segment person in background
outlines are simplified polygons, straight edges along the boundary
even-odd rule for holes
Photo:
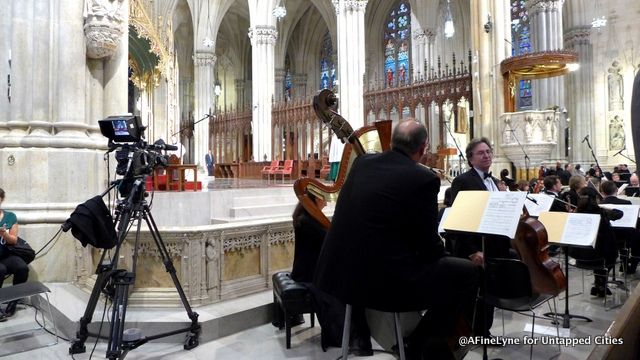
[[[564,201],[569,203],[573,205],[574,207],[567,210],[572,211],[578,205],[579,194],[578,196],[579,191],[587,186],[587,182],[585,177],[581,175],[575,175],[570,178],[569,185],[570,190],[564,193]]]
[[[629,228],[615,227],[613,230],[616,236],[617,244],[619,250],[622,255],[624,255],[623,259],[627,264],[621,263],[620,268],[621,273],[625,271],[629,274],[634,274],[636,271],[640,254],[640,231],[638,231],[637,228]],[[618,198],[617,195],[618,188],[613,181],[603,181],[600,190],[604,197],[601,202],[602,204],[632,205],[631,201]],[[632,257],[626,256],[630,248]]]
[[[205,163],[207,168],[208,176],[214,176],[214,170],[215,160],[210,149],[208,152],[205,156]]]
[[[639,179],[637,175],[638,174],[633,173],[630,177],[629,182],[630,180],[630,185],[628,186],[634,187],[638,187],[640,184]]]
[[[16,215],[12,212],[6,211],[4,207],[0,207],[0,288],[2,287],[6,274],[13,274],[13,286],[27,281],[29,271],[28,266],[21,257],[11,254],[8,250],[8,248],[15,245],[18,240],[18,225]],[[17,307],[17,301],[10,301],[6,306],[3,311],[0,307],[0,322],[5,321],[10,317],[14,315]],[[4,203],[5,197],[5,191],[0,188],[0,206]]]
[[[517,187],[518,191],[529,192],[530,188],[529,182],[526,180],[519,180],[517,184]]]

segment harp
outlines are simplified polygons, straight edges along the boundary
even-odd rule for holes
[[[354,131],[349,123],[339,114],[335,110],[337,106],[337,98],[332,91],[326,89],[319,92],[313,99],[313,106],[317,116],[328,126],[345,145],[335,183],[331,185],[324,184],[318,180],[309,178],[301,178],[295,181],[294,188],[297,197],[306,211],[326,229],[330,228],[330,221],[311,199],[308,194],[312,194],[329,202],[336,201],[340,190],[346,179],[352,164],[356,157],[366,153],[372,153],[381,152],[389,149],[391,136],[391,120],[377,121],[372,125],[366,126]]]

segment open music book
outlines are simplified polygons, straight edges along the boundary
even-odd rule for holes
[[[564,245],[580,246],[587,247],[587,246],[594,247],[599,227],[600,219],[600,214],[569,213],[559,212],[542,212],[538,219],[544,226],[547,231],[549,243]]]
[[[623,212],[623,217],[620,219],[614,221],[610,221],[611,226],[616,227],[635,228],[638,220],[638,216],[640,211],[640,205],[609,204],[600,204],[600,207],[610,209],[617,209]]]
[[[447,217],[442,219],[443,227],[446,231],[466,232],[482,234],[501,235],[514,238],[525,201],[526,192],[500,192],[478,191],[462,191],[458,193],[452,206],[448,212]]]
[[[529,194],[526,196],[530,199],[526,199],[524,204],[530,216],[537,217],[539,216],[541,212],[548,212],[552,205],[554,201],[554,197],[550,195],[544,194],[538,193],[540,194]],[[535,200],[536,202],[529,200],[531,199]]]

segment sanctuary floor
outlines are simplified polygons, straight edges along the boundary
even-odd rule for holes
[[[305,324],[295,327],[292,332],[292,349],[285,349],[285,332],[266,324],[200,345],[191,351],[182,350],[182,344],[151,342],[132,351],[127,355],[127,359],[305,359],[337,359],[341,350],[334,347],[323,353],[320,346],[320,327],[310,328],[308,315]],[[589,316],[594,321],[589,323],[573,320],[569,331],[561,328],[561,336],[568,336],[572,338],[590,338],[592,345],[563,346],[558,354],[558,346],[544,345],[534,346],[533,359],[586,359],[592,348],[596,336],[604,333],[620,309],[605,310],[602,299],[593,297],[588,294],[593,277],[585,271],[585,284],[586,294],[574,294],[582,291],[582,277],[581,270],[570,268],[570,313]],[[0,356],[42,343],[50,342],[52,337],[40,331],[33,335],[29,333],[16,337],[6,336],[14,331],[33,327],[34,310],[30,308],[22,308],[9,322],[0,323]],[[72,359],[68,352],[69,344],[62,339],[58,345],[9,355],[7,359],[24,360],[49,359]],[[526,326],[531,324],[530,318],[505,311],[505,336],[512,339],[523,339]],[[515,359],[526,358],[529,353],[529,346],[520,344],[489,348],[489,358]],[[555,337],[555,329],[548,320],[537,320],[535,337],[542,341],[542,335],[536,332],[547,331]],[[613,288],[613,297],[608,298],[607,306],[624,301],[627,296],[624,291]],[[492,331],[493,335],[502,335],[501,316],[500,311],[496,311],[494,325]],[[99,342],[93,355],[95,359],[104,358],[106,347],[106,342]],[[482,359],[482,349],[476,346],[464,359],[473,360]],[[74,359],[88,359],[94,340],[87,340],[87,353],[74,355]],[[395,358],[388,354],[377,354],[367,359],[383,360]],[[630,288],[635,288],[639,281],[640,275],[628,278]],[[564,311],[563,293],[558,302],[558,311]],[[539,314],[548,311],[548,307],[542,306],[535,312]]]

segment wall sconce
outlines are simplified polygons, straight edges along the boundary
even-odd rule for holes
[[[492,29],[493,25],[492,21],[491,16],[492,15],[488,14],[488,19],[486,23],[484,25],[484,30],[486,33],[490,33]]]
[[[216,97],[220,96],[222,92],[221,85],[219,82],[220,81],[216,81],[214,87],[214,93]]]
[[[445,38],[450,38],[454,36],[455,32],[454,24],[450,8],[450,4],[449,0],[447,0],[447,6],[445,12],[444,34]]]

